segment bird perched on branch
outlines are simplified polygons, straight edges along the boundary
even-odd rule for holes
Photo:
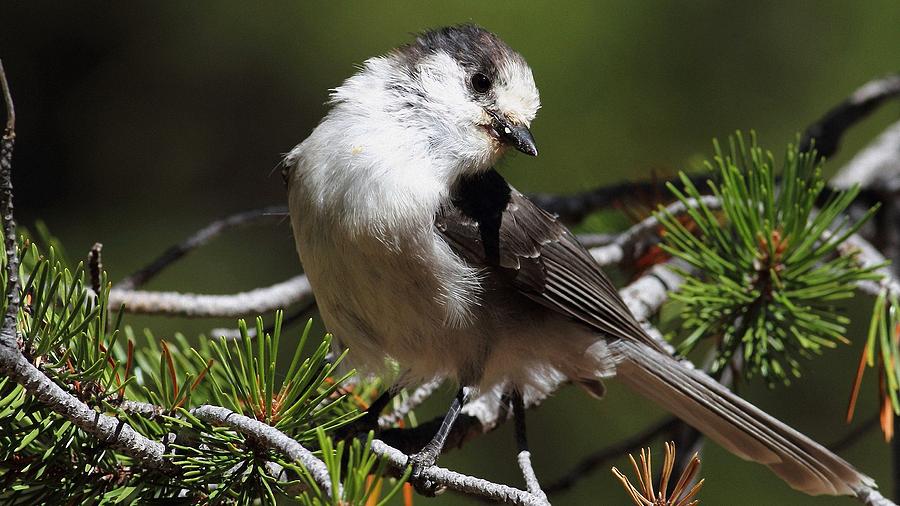
[[[424,449],[411,457],[414,477],[433,464],[460,409],[471,394],[501,385],[514,396],[545,390],[562,376],[597,391],[602,380],[613,376],[670,411],[740,457],[767,465],[792,487],[809,494],[854,495],[874,485],[872,480],[820,445],[736,396],[701,372],[676,359],[642,329],[599,266],[562,224],[515,190],[492,168],[511,148],[532,156],[539,153],[529,128],[541,104],[531,70],[523,58],[493,34],[476,26],[462,25],[422,33],[412,43],[365,62],[360,71],[332,92],[330,111],[309,137],[291,151],[286,160],[290,212],[297,248],[326,326],[351,352],[352,359],[365,371],[384,371],[389,360],[400,364],[402,382],[415,383],[441,375],[462,385],[440,430]]]

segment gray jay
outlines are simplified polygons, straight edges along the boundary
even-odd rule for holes
[[[513,188],[492,167],[511,148],[532,156],[538,152],[529,128],[541,104],[531,70],[523,58],[493,34],[476,26],[462,25],[422,33],[409,44],[365,62],[357,74],[332,91],[328,116],[285,158],[290,213],[297,248],[327,329],[351,349],[350,356],[363,371],[384,372],[392,362],[400,365],[403,383],[416,383],[440,376],[454,381],[462,387],[434,440],[411,459],[415,474],[436,460],[448,431],[469,393],[503,386],[515,395],[548,389],[549,378],[565,377],[591,387],[612,376],[686,421],[736,455],[766,465],[791,486],[808,494],[854,495],[873,481],[820,445],[748,403],[702,373],[675,359],[638,324],[603,271],[564,225]]]

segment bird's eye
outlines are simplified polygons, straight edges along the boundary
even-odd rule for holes
[[[471,83],[474,90],[479,93],[485,93],[491,88],[492,82],[487,76],[482,73],[475,73],[471,79]]]

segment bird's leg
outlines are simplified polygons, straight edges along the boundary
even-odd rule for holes
[[[467,387],[462,387],[457,393],[435,436],[423,447],[421,451],[409,457],[408,465],[412,465],[411,480],[417,490],[424,495],[435,495],[435,485],[428,480],[423,480],[423,472],[433,465],[442,451],[450,431],[460,412],[462,407],[468,400],[471,390]]]
[[[378,423],[380,414],[396,395],[395,388],[389,388],[373,401],[362,416],[349,424],[338,430],[336,434],[337,439],[349,439],[361,433],[367,433],[370,431],[378,431],[379,427]]]
[[[528,491],[533,495],[545,501],[547,500],[546,494],[542,491],[531,463],[531,455],[528,448],[525,419],[525,410],[523,397],[518,390],[513,390],[511,398],[514,419],[515,437],[518,451],[517,460],[524,477]]]

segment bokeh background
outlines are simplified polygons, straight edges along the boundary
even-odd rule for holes
[[[808,124],[866,80],[900,69],[900,7],[895,0],[844,1],[670,2],[666,1],[498,2],[369,2],[269,3],[219,2],[20,2],[0,1],[0,52],[13,88],[18,113],[15,181],[18,219],[27,227],[41,218],[77,259],[96,241],[104,243],[104,265],[115,281],[144,264],[169,245],[212,220],[236,211],[285,202],[277,166],[281,156],[306,136],[326,111],[327,91],[352,74],[359,62],[409,40],[411,32],[452,23],[475,22],[496,32],[530,61],[544,104],[532,129],[541,149],[540,158],[512,157],[500,169],[514,184],[525,191],[568,192],[626,179],[671,173],[692,166],[710,152],[710,140],[738,129],[756,129],[763,143],[778,151]],[[537,472],[544,482],[553,481],[588,453],[639,431],[663,413],[613,384],[606,402],[596,404],[570,388],[528,415]],[[299,270],[287,221],[228,235],[165,272],[149,288],[226,294],[292,277]],[[746,397],[823,442],[835,441],[850,429],[842,421],[862,333],[860,325],[849,335],[856,341],[810,363],[805,376],[787,389],[769,390],[757,382],[743,386]],[[704,504],[849,505],[851,499],[811,498],[795,493],[762,467],[745,463],[708,443],[704,457]],[[511,433],[507,426],[444,457],[442,465],[520,486]],[[627,504],[625,493],[605,467],[554,499],[555,504]],[[875,431],[843,454],[886,486],[890,483],[889,451]],[[850,132],[839,155],[826,165],[830,173],[900,113],[893,103]],[[231,321],[180,321],[133,317],[128,322],[165,336],[177,329],[196,334]],[[856,424],[875,412],[872,375],[865,385]],[[449,494],[426,504],[468,504],[472,501]],[[437,414],[448,393],[424,407],[421,417]],[[872,301],[860,297],[850,309],[864,316]]]

